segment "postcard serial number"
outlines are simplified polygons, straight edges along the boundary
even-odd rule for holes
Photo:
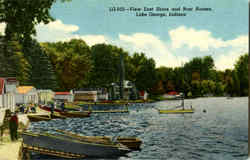
[[[109,11],[112,12],[116,12],[116,11],[120,12],[127,11],[135,12],[144,11],[152,11],[155,9],[152,7],[145,7],[141,8],[133,7],[109,7]]]

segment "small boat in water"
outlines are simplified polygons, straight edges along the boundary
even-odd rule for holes
[[[48,121],[54,119],[63,119],[67,118],[67,117],[59,115],[52,114],[54,115],[50,116],[52,115],[27,115],[28,118],[30,122],[46,121]]]
[[[94,113],[129,113],[129,111],[127,110],[92,110],[90,111],[84,111],[82,112],[89,113],[87,112]]]
[[[22,135],[23,139],[23,143],[27,145],[36,147],[48,149],[61,152],[65,152],[74,154],[83,155],[87,157],[104,158],[114,158],[122,156],[129,152],[133,151],[132,150],[120,143],[108,142],[103,143],[101,140],[97,141],[90,141],[81,139],[81,140],[74,138],[76,137],[61,135],[54,135],[46,133],[36,134],[29,132],[23,132]]]
[[[92,112],[87,111],[89,112],[74,111],[63,111],[57,108],[55,108],[54,111],[56,114],[63,116],[67,118],[80,118],[89,117],[91,113]],[[48,112],[51,112],[51,108],[47,106],[38,106],[43,110],[44,110]]]
[[[190,113],[194,113],[194,109],[180,109],[176,110],[159,110],[157,111],[161,114],[179,114]]]
[[[71,118],[79,118],[90,117],[91,112],[86,112],[72,111],[66,111],[64,112],[59,112],[60,115]]]
[[[179,94],[181,95],[181,101],[182,99],[181,105],[177,106],[173,109],[157,109],[160,114],[179,114],[190,113],[194,113],[194,109],[193,109],[191,104],[190,109],[185,109],[184,102],[184,96],[183,94]],[[176,109],[178,108],[183,108],[181,109]]]

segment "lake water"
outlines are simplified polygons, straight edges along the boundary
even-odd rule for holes
[[[141,147],[141,151],[135,151],[128,154],[127,157],[120,157],[119,160],[144,159],[156,159],[179,160],[246,160],[248,149],[248,97],[228,99],[223,97],[220,98],[202,98],[185,100],[185,106],[191,106],[196,109],[194,114],[159,114],[155,108],[168,109],[181,104],[181,101],[165,101],[149,104],[139,104],[129,107],[130,113],[114,114],[94,114],[88,118],[83,118],[60,120],[54,120],[47,122],[32,123],[28,129],[38,132],[44,131],[54,133],[53,129],[61,129],[74,132],[79,134],[91,136],[135,136],[141,139],[143,143]],[[52,157],[38,155],[34,155],[32,159],[52,159]],[[205,108],[206,112],[202,112]]]

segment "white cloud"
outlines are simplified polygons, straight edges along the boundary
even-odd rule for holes
[[[46,26],[49,29],[47,30],[52,30],[52,31],[56,30],[57,31],[61,31],[65,33],[70,33],[75,32],[80,29],[79,28],[79,27],[75,25],[61,23],[63,22],[61,20],[57,20],[52,22],[51,22],[48,24],[38,24],[42,27]]]
[[[68,39],[64,39],[61,41],[68,41],[73,38],[77,39],[81,39],[85,41],[89,46],[92,46],[96,44],[104,43],[108,43],[109,39],[108,41],[108,38],[103,35],[86,35],[82,36],[78,35],[71,35],[73,36],[66,38]]]
[[[241,55],[248,53],[248,37],[247,35],[243,35],[241,36],[240,36],[235,39],[226,41],[227,46],[230,47],[230,51],[219,54],[218,58],[215,60],[215,64],[217,68],[217,69],[222,70],[229,69],[233,69],[234,65]]]
[[[170,31],[169,32],[170,37],[173,49],[174,48],[180,48],[185,45],[186,45],[191,49],[195,48],[193,47],[197,47],[202,51],[208,51],[210,47],[214,48],[218,48],[226,46],[226,43],[221,39],[217,39],[213,37],[212,36],[211,32],[210,32],[206,30],[196,30],[192,28],[187,28],[184,26],[180,26],[182,27],[179,27]]]
[[[87,44],[91,46],[95,44],[102,43],[107,43],[107,41],[108,41],[106,37],[102,35],[79,35],[74,33],[79,30],[79,27],[75,25],[67,24],[62,23],[60,20],[56,20],[56,21],[48,23],[47,25],[43,24],[38,24],[40,25],[36,26],[37,32],[37,37],[38,41],[43,42],[48,42],[65,41],[69,41],[69,40],[74,38],[77,39],[83,39]]]
[[[248,36],[246,35],[241,35],[234,39],[225,41],[220,38],[216,38],[212,36],[212,33],[206,30],[196,30],[192,28],[188,28],[184,26],[182,26],[177,28],[170,31],[169,32],[171,43],[172,48],[175,49],[183,48],[186,46],[191,50],[197,48],[201,51],[197,55],[197,53],[193,54],[193,56],[205,56],[201,53],[204,52],[213,52],[217,54],[213,56],[215,61],[215,65],[217,69],[222,70],[229,68],[231,69],[233,68],[236,61],[238,60],[239,56],[243,54],[248,52]]]
[[[186,57],[180,57],[174,56],[174,54],[169,51],[168,46],[168,45],[161,40],[156,36],[152,34],[142,33],[136,33],[132,35],[128,35],[120,34],[119,37],[121,45],[122,46],[124,46],[133,52],[141,52],[145,53],[148,57],[152,57],[156,62],[157,67],[162,66],[170,66],[172,67],[179,66],[183,63],[187,61],[189,59]]]
[[[248,36],[246,35],[242,35],[240,36],[239,36],[235,39],[226,41],[227,45],[230,46],[235,47],[233,48],[238,48],[247,52],[248,50]]]
[[[216,58],[215,63],[216,69],[221,70],[229,69],[233,69],[234,65],[239,58],[242,54],[243,53],[239,54],[238,52],[231,52],[226,54],[221,54],[217,57],[219,58]]]

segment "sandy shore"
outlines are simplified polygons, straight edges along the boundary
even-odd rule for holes
[[[21,139],[18,139],[20,140],[14,142],[10,142],[10,140],[6,140],[6,139],[2,142],[0,142],[0,153],[1,157],[0,159],[3,160],[18,160],[18,157],[19,149],[21,145]]]
[[[3,136],[3,141],[0,141],[0,160],[18,160],[18,156],[20,145],[21,147],[22,140],[20,137],[18,141],[11,142],[13,141],[10,140],[9,131],[10,130],[6,129]],[[26,126],[30,125],[29,124],[29,121],[27,117],[27,114],[18,114],[19,124],[20,122],[22,123]],[[38,109],[36,114],[47,114],[47,112],[43,111],[39,109]]]

